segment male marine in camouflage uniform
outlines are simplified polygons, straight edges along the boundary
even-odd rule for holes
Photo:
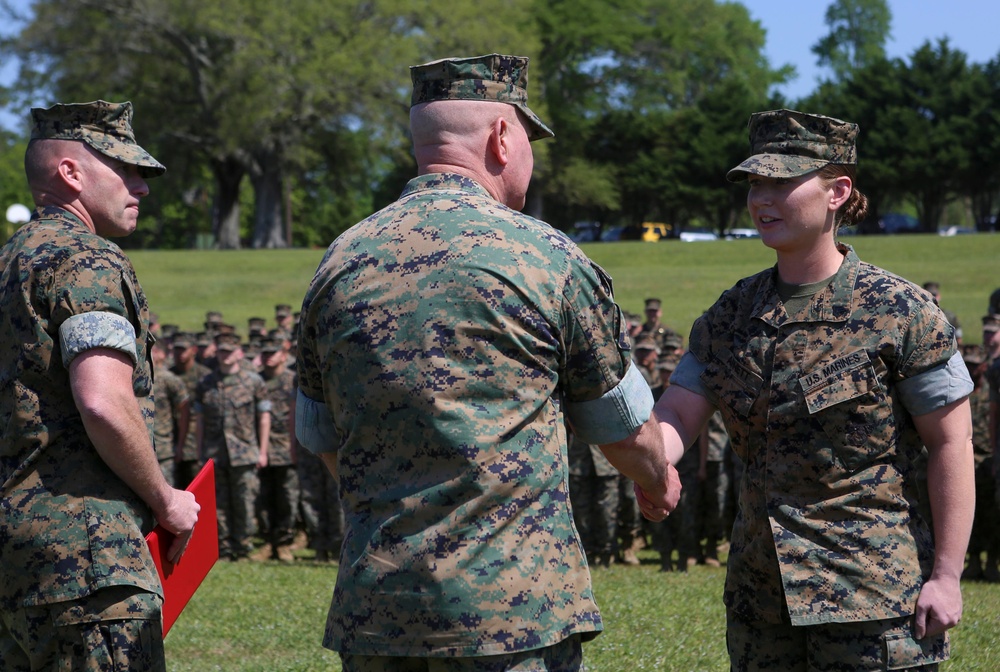
[[[268,543],[265,547],[271,558],[290,563],[293,559],[291,545],[294,537],[299,495],[299,488],[293,453],[292,438],[294,434],[294,401],[297,387],[295,373],[285,367],[287,355],[282,345],[277,339],[267,338],[261,341],[262,370],[261,375],[265,382],[268,398],[271,403],[271,417],[267,463],[259,472],[260,484],[259,506],[262,520],[266,520]]]
[[[195,396],[199,452],[201,463],[212,458],[215,462],[217,510],[220,556],[236,561],[248,558],[252,548],[252,537],[256,530],[255,511],[259,485],[257,469],[266,465],[269,440],[271,406],[263,379],[257,374],[243,366],[243,351],[239,335],[223,332],[215,338],[218,368],[199,382]]]
[[[646,319],[639,332],[639,338],[646,336],[651,337],[662,354],[676,349],[678,342],[682,342],[680,335],[670,327],[662,323],[662,301],[658,298],[646,298],[644,305],[644,312]]]
[[[177,483],[176,470],[189,429],[191,401],[185,382],[166,368],[167,355],[165,345],[158,341],[152,345],[152,361],[154,369],[154,384],[153,393],[155,405],[154,426],[154,446],[162,473],[169,484],[174,487]]]
[[[990,391],[985,375],[988,364],[983,349],[977,346],[965,346],[963,355],[976,388],[970,396],[976,470],[975,479],[976,499],[974,523],[969,545],[967,566],[962,575],[962,579],[984,579],[995,582],[1000,580],[998,565],[1000,558],[1000,517],[996,505],[995,479],[992,470],[994,449],[990,439],[989,424],[989,403]],[[985,566],[981,557],[984,552],[986,556]]]
[[[136,226],[139,200],[148,193],[146,179],[162,174],[165,168],[136,144],[131,127],[132,105],[98,101],[31,110],[33,126],[25,161],[27,179],[37,207],[31,219],[0,250],[0,552],[0,667],[6,672],[43,669],[164,670],[161,615],[162,589],[144,539],[155,519],[178,536],[168,553],[176,561],[189,539],[199,508],[192,495],[169,487],[160,471],[152,444],[153,410],[147,303],[128,257],[106,238],[128,235]]]
[[[187,332],[178,332],[172,342],[173,364],[170,370],[184,382],[193,408],[198,382],[212,371],[197,361],[198,346],[196,344],[195,335]],[[189,413],[188,427],[175,470],[175,476],[177,480],[177,487],[187,487],[197,474],[201,467],[198,445],[197,430],[197,420],[194,413]]]
[[[662,436],[648,415],[652,400],[648,387],[630,363],[625,323],[612,297],[610,279],[563,234],[522,213],[533,162],[530,140],[553,135],[526,105],[526,59],[496,54],[468,59],[448,59],[412,68],[411,128],[420,176],[410,181],[399,200],[350,229],[331,245],[305,297],[300,322],[296,431],[307,450],[319,451],[328,467],[339,476],[348,529],[323,643],[341,654],[345,671],[419,669],[421,657],[448,657],[447,669],[581,669],[582,643],[602,628],[568,500],[565,415],[582,441],[601,444],[612,463],[640,483],[644,513],[661,519],[676,502],[676,476],[662,457]]]
[[[988,434],[992,455],[995,495],[998,513],[1000,513],[1000,313],[990,312],[982,318],[982,335],[985,360],[985,379],[989,387]],[[1000,309],[1000,306],[994,306],[994,300],[1000,301],[1000,290],[996,290],[990,297],[990,307]]]

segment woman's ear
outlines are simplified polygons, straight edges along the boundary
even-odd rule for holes
[[[850,177],[842,175],[837,177],[831,186],[832,195],[830,203],[831,209],[837,209],[847,202],[853,190],[853,183]]]

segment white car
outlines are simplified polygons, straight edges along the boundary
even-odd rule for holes
[[[685,231],[680,233],[680,240],[684,242],[711,241],[718,240],[718,236],[714,233],[706,232]]]

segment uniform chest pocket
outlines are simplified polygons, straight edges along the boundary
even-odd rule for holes
[[[891,434],[891,412],[885,392],[866,351],[854,351],[814,369],[799,379],[810,416],[816,422],[820,424],[837,458],[847,470],[853,471],[867,464],[887,451]]]
[[[712,357],[700,376],[706,390],[712,394],[730,432],[731,448],[744,461],[749,461],[749,433],[751,428],[750,417],[752,408],[760,395],[764,384],[762,377],[739,362],[727,351],[722,358]]]
[[[252,406],[254,402],[254,396],[252,391],[245,386],[240,385],[229,388],[225,391],[226,400],[229,406],[236,409],[241,409],[248,406]]]

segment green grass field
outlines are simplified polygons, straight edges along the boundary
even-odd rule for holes
[[[304,557],[290,567],[276,563],[219,563],[166,639],[170,671],[320,671],[340,669],[336,656],[319,645],[337,568],[331,565],[317,565]],[[724,570],[696,566],[688,575],[658,573],[654,555],[646,552],[642,568],[616,567],[594,571],[595,590],[605,618],[606,632],[584,647],[589,669],[599,672],[630,670],[726,670],[725,615],[721,599]],[[159,313],[161,321],[197,331],[207,310],[218,309],[245,334],[247,318],[261,315],[272,325],[274,304],[286,302],[297,307],[324,250],[279,251],[183,251],[130,253],[153,310]],[[628,311],[641,312],[644,297],[657,296],[664,300],[664,320],[686,336],[694,319],[738,279],[772,265],[774,255],[755,240],[686,243],[676,241],[604,243],[588,245],[584,249],[614,277],[618,302]],[[980,323],[990,292],[1000,286],[1000,235],[979,235],[944,238],[933,236],[849,237],[861,257],[918,283],[930,280],[941,282],[944,305],[957,313],[965,331],[966,342],[981,343]],[[965,583],[965,618],[953,635],[953,659],[945,669],[990,672],[1000,669],[1000,584]]]
[[[207,310],[222,310],[225,319],[245,334],[248,317],[264,317],[272,327],[275,303],[288,303],[297,309],[324,249],[260,251],[134,251],[130,254],[153,311],[157,312],[162,323],[179,324],[184,330],[200,330]],[[584,250],[613,276],[617,301],[627,311],[641,313],[645,297],[655,296],[664,300],[664,320],[686,337],[694,320],[737,280],[773,265],[775,256],[756,239],[684,243],[674,240],[651,243],[633,241],[584,245]],[[934,279],[942,285],[942,305],[958,314],[968,343],[981,343],[981,317],[986,311],[989,294],[1000,285],[1000,234],[978,234],[946,238],[930,235],[847,237],[861,258],[921,284]]]
[[[314,563],[304,557],[291,566],[278,563],[218,563],[167,636],[166,648],[169,672],[239,671],[244,672],[325,672],[340,669],[338,657],[320,646],[336,573],[336,565]],[[656,671],[696,672],[729,670],[725,644],[725,610],[721,600],[725,569],[695,566],[687,574],[659,572],[655,553],[642,551],[642,567],[615,566],[593,570],[595,592],[605,621],[605,632],[584,646],[585,661],[592,672]],[[943,669],[967,672],[996,672],[1000,667],[1000,584],[964,582],[964,620],[952,633],[952,659]]]

